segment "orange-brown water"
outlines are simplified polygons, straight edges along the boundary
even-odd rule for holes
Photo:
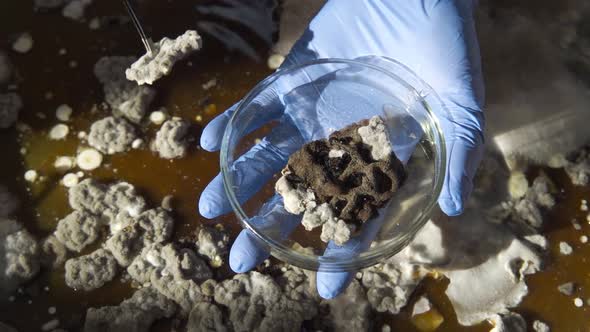
[[[31,1],[10,0],[0,2],[0,48],[8,51],[16,32],[29,31],[35,40],[32,52],[22,55],[11,52],[10,57],[18,69],[18,91],[26,104],[19,119],[32,127],[32,132],[19,141],[16,129],[0,131],[0,150],[3,154],[0,181],[21,197],[22,205],[17,216],[39,239],[51,232],[59,219],[69,213],[66,191],[59,183],[60,176],[53,169],[54,158],[59,155],[74,155],[79,144],[75,132],[88,129],[91,122],[107,115],[106,111],[90,111],[102,101],[102,90],[92,72],[93,64],[103,55],[138,55],[142,53],[141,43],[130,25],[106,27],[97,31],[88,30],[87,25],[65,20],[57,11],[34,14]],[[555,331],[590,331],[587,306],[575,308],[572,299],[559,294],[556,289],[558,284],[575,280],[581,287],[580,296],[585,300],[590,297],[590,266],[585,262],[590,252],[589,244],[582,245],[578,239],[583,232],[590,234],[590,227],[578,207],[581,198],[590,198],[590,189],[572,187],[560,170],[549,173],[563,190],[558,206],[548,216],[547,234],[552,248],[545,270],[528,278],[530,293],[516,311],[524,314],[528,321],[538,319],[548,322]],[[221,111],[235,102],[270,72],[263,63],[256,63],[238,54],[228,53],[216,42],[205,38],[203,50],[177,65],[171,75],[157,82],[158,96],[153,106],[166,106],[171,113],[192,121],[194,137],[198,139],[203,126]],[[165,195],[173,195],[177,223],[175,237],[187,236],[201,223],[221,223],[234,234],[240,229],[232,215],[209,221],[197,215],[196,203],[201,191],[218,171],[218,154],[202,151],[194,144],[187,158],[171,161],[160,159],[147,150],[136,150],[107,157],[103,167],[86,175],[107,180],[121,179],[134,184],[154,204],[158,204]],[[14,302],[0,298],[0,319],[24,331],[38,330],[42,324],[57,317],[63,327],[78,327],[88,307],[117,304],[133,292],[126,283],[114,281],[93,292],[75,291],[64,285],[63,270],[46,271],[15,295]],[[196,1],[178,0],[173,2],[144,1],[138,12],[153,39],[176,36],[188,29],[196,27],[197,15],[194,9]],[[426,293],[446,319],[438,331],[489,331],[489,324],[466,328],[457,324],[452,307],[444,294],[446,280],[428,280],[417,290],[416,295]],[[69,124],[72,132],[65,141],[49,141],[46,133],[56,122],[54,115],[56,107],[64,102],[74,109],[73,121]],[[394,331],[414,331],[407,309],[397,316],[377,315],[376,327],[386,321]],[[96,1],[86,16],[124,14],[121,3]],[[34,184],[30,193],[22,177],[26,169],[35,169],[47,179]],[[570,256],[560,256],[556,248],[562,239],[574,245],[574,253]],[[214,77],[218,80],[217,86],[205,92],[200,86]],[[582,232],[573,230],[569,221],[576,216],[583,226]],[[267,52],[263,43],[255,42],[263,59]],[[57,315],[49,315],[48,308],[54,306],[57,310]],[[27,150],[22,156],[18,142],[23,143]],[[166,330],[168,324],[158,324],[160,330]],[[149,128],[147,137],[153,136],[154,128]],[[58,54],[61,48],[68,50],[65,55]],[[198,114],[203,118],[200,123],[194,119]],[[70,61],[76,61],[77,67],[71,68]],[[38,113],[45,114],[45,119],[39,118]]]

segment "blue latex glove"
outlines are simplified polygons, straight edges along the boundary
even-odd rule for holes
[[[474,1],[470,0],[380,0],[360,1],[330,0],[310,23],[308,29],[292,49],[283,66],[289,66],[319,58],[341,58],[352,59],[369,55],[383,56],[395,59],[411,69],[434,89],[449,110],[449,116],[438,117],[446,139],[448,168],[441,194],[438,201],[442,211],[451,216],[462,213],[464,204],[472,189],[472,179],[482,155],[484,117],[482,112],[484,92],[478,43],[473,20]],[[282,122],[281,130],[274,131],[233,165],[239,169],[242,178],[241,185],[253,188],[245,191],[253,194],[287,163],[288,156],[306,141],[305,126],[324,125],[315,123],[293,123],[293,116]],[[230,251],[230,267],[237,272],[247,272],[269,256],[268,248],[262,246],[252,234],[242,230]],[[224,191],[221,177],[219,174],[207,187],[200,198],[199,209],[203,217],[212,218],[232,211]],[[361,235],[350,240],[341,247],[329,242],[324,256],[357,255],[368,247],[379,227],[376,222],[364,228]],[[287,236],[297,225],[299,219],[285,213],[280,198],[269,201],[257,222],[271,224],[280,222],[282,235]],[[320,267],[317,277],[318,293],[325,298],[332,298],[345,289],[353,276],[353,272],[322,272]],[[212,152],[220,148],[223,132],[232,112],[233,107],[208,124],[201,137],[201,147]],[[264,111],[259,123],[280,118],[286,112],[282,105],[270,102],[274,98],[262,95],[255,101]],[[243,201],[249,197],[239,197]]]

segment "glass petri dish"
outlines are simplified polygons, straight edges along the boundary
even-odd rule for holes
[[[221,169],[225,190],[234,212],[243,228],[252,234],[253,238],[280,260],[305,269],[329,272],[351,271],[373,265],[401,251],[429,219],[441,190],[446,168],[445,140],[438,121],[440,116],[448,116],[448,112],[432,88],[405,66],[389,58],[370,56],[352,60],[338,59],[321,59],[277,71],[256,85],[240,103],[227,124],[221,146]],[[377,115],[385,121],[391,145],[398,158],[405,164],[407,179],[386,206],[380,209],[377,217],[365,223],[342,248],[320,241],[320,230],[306,231],[299,223],[301,216],[291,215],[283,209],[281,197],[274,192],[274,185],[290,155],[307,142],[328,137],[332,132]],[[243,162],[248,159],[256,159],[260,169],[254,168]]]

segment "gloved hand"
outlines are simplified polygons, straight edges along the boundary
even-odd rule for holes
[[[472,179],[482,155],[484,118],[482,112],[484,92],[479,51],[473,18],[474,0],[374,0],[362,1],[330,0],[312,21],[307,30],[288,55],[283,66],[289,66],[320,58],[339,58],[352,59],[369,55],[383,56],[395,59],[408,67],[433,88],[447,107],[449,114],[439,118],[447,144],[447,172],[441,194],[438,201],[442,211],[451,216],[462,213],[464,204],[472,189]],[[245,183],[252,186],[251,194],[255,193],[267,181],[284,166],[290,154],[305,141],[302,124],[285,121],[282,130],[272,133],[239,160]],[[242,230],[230,251],[230,267],[237,272],[248,271],[268,257],[269,253],[251,233]],[[224,191],[221,177],[219,174],[207,187],[200,198],[199,209],[203,217],[212,218],[232,211]],[[317,277],[318,291],[323,298],[332,298],[345,289],[355,272],[323,272],[319,270]],[[201,147],[212,152],[220,148],[223,132],[234,108],[234,106],[208,124],[201,137]],[[358,237],[339,247],[330,242],[324,256],[357,255],[368,246],[376,232],[371,226]],[[266,210],[276,213],[261,216],[260,222],[277,222],[276,218],[281,217],[281,231],[288,235],[297,224],[298,219],[276,212],[281,209],[281,201],[276,199],[267,204]],[[264,95],[256,102],[266,110],[258,123],[279,118],[286,110],[280,105],[265,101]]]

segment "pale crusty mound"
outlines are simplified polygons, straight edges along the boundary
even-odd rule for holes
[[[191,53],[200,49],[202,44],[201,38],[195,30],[187,30],[184,34],[174,39],[164,38],[157,43],[152,43],[152,54],[147,54],[143,56],[131,65],[125,72],[127,79],[135,81],[140,85],[145,84],[152,84],[157,80],[170,72],[175,63],[183,59]]]

